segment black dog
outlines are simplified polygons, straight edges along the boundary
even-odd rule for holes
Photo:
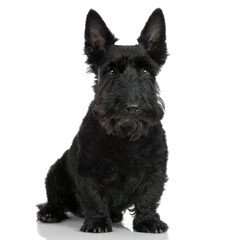
[[[50,169],[46,179],[46,186],[48,202],[39,206],[38,220],[47,223],[58,222],[68,217],[64,214],[69,211],[86,219],[80,231],[89,232],[112,232],[112,222],[118,222],[122,220],[122,213],[128,208],[133,206],[134,217],[133,226],[134,230],[140,232],[163,233],[169,228],[160,218],[156,211],[167,178],[166,171],[167,157],[168,153],[164,131],[160,122],[164,113],[164,105],[159,95],[159,89],[155,78],[167,57],[164,16],[160,9],[156,9],[149,18],[138,40],[139,44],[134,46],[125,46],[113,45],[117,40],[107,27],[101,17],[93,10],[89,11],[86,22],[85,39],[85,53],[92,72],[96,74],[96,79],[94,89],[95,97],[91,104],[78,133],[74,139],[72,145]]]

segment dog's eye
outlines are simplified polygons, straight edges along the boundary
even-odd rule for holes
[[[149,72],[146,68],[143,68],[142,71],[142,75],[146,77],[147,75],[148,77],[150,73]]]
[[[110,68],[108,71],[108,75],[112,77],[116,75],[117,73],[117,69],[115,68]]]

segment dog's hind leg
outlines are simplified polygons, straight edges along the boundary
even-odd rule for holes
[[[69,198],[71,186],[69,178],[66,172],[66,161],[68,150],[63,155],[55,164],[51,166],[46,178],[46,185],[47,197],[48,201],[46,204],[42,204],[38,205],[40,210],[37,214],[37,220],[41,222],[48,223],[52,223],[59,222],[67,218],[66,214],[64,212],[67,206],[66,205],[67,199]]]

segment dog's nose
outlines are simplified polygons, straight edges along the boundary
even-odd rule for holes
[[[125,109],[126,112],[131,113],[135,113],[139,111],[140,109],[139,110],[139,105],[137,104],[127,104],[126,108]]]

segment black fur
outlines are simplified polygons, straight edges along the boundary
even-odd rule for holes
[[[160,218],[156,211],[167,178],[166,171],[167,157],[168,153],[164,131],[160,122],[164,113],[164,105],[159,95],[159,89],[155,78],[167,57],[164,15],[160,9],[156,9],[152,14],[147,22],[138,39],[139,44],[134,46],[119,46],[114,44],[117,40],[107,27],[101,17],[93,10],[89,11],[86,22],[85,41],[85,53],[88,57],[87,62],[97,78],[94,85],[95,97],[91,104],[78,133],[74,139],[72,145],[50,169],[46,179],[46,186],[48,202],[43,205],[39,205],[38,220],[42,222],[58,222],[68,217],[64,214],[68,211],[86,219],[80,231],[89,232],[107,232],[112,231],[112,222],[118,222],[122,220],[122,214],[126,209],[131,207],[134,214],[133,227],[135,231],[157,233],[165,232],[168,227]]]

